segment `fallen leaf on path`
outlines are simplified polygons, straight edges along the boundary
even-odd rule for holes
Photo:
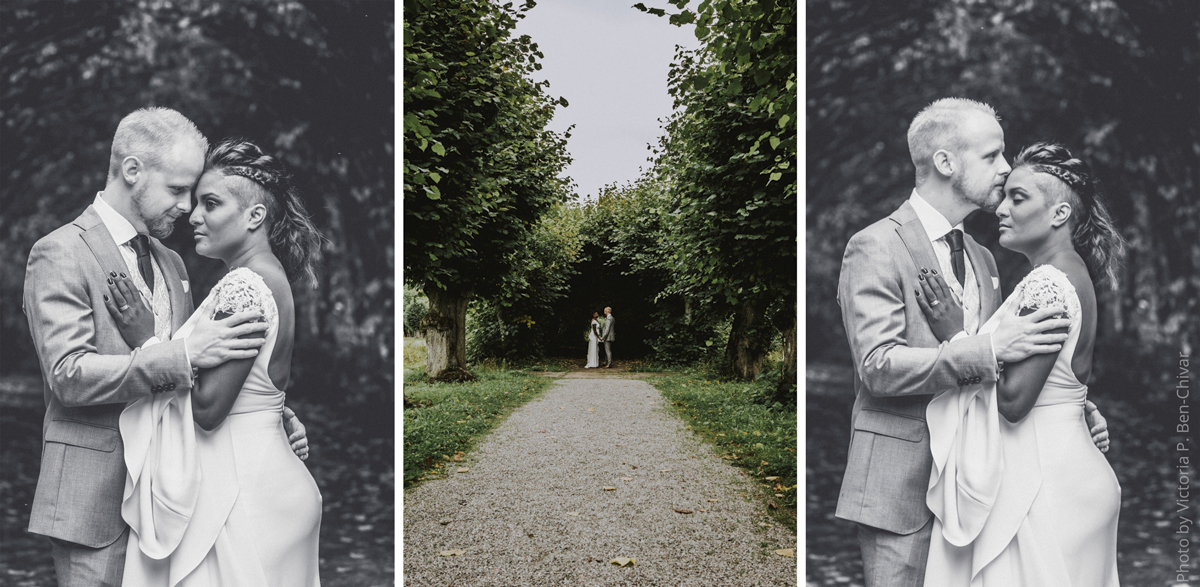
[[[637,469],[637,466],[632,466],[631,465],[632,469]]]
[[[701,508],[697,508],[696,512],[697,511],[702,513],[706,513],[708,511],[705,509]]]
[[[595,411],[594,408],[589,407],[588,410],[589,412],[593,412]]]
[[[465,473],[469,472],[469,468],[458,468],[456,472],[459,473]]]
[[[578,516],[580,515],[579,512],[568,512],[568,515],[573,516]]]
[[[605,486],[601,488],[605,491],[613,491],[617,488],[615,487],[613,487]]]
[[[711,503],[716,503],[720,500],[714,499],[708,499],[707,501]]]
[[[616,444],[615,446],[620,447],[625,446],[621,444]]]
[[[539,433],[545,433],[548,431],[544,430],[540,430],[542,431],[539,431]]]
[[[779,497],[782,498],[783,496],[783,494],[777,493],[776,492],[775,497]]]
[[[692,514],[693,512],[692,510],[680,509],[675,509],[673,510],[677,513],[684,514]]]
[[[634,566],[636,563],[636,559],[630,558],[615,558],[610,561],[611,564],[615,564],[622,567],[629,566]]]
[[[774,551],[777,555],[785,557],[789,557],[794,558],[794,549],[779,549]]]
[[[771,524],[766,523],[764,522],[760,522],[759,525],[765,527],[771,527]]]
[[[661,473],[665,473],[671,471],[668,469],[658,471]]]
[[[457,455],[452,458],[453,461],[460,462],[464,460],[462,456]]]
[[[620,479],[623,481],[633,481],[634,479],[635,478],[623,477]]]
[[[777,476],[768,476],[770,477],[765,477],[764,480],[771,481],[777,480],[781,477]]]
[[[444,557],[465,555],[465,551],[456,549],[454,550],[441,551],[439,554]]]

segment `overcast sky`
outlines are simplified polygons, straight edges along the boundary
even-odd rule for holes
[[[632,8],[636,0],[542,0],[517,24],[516,35],[529,34],[544,55],[542,70],[535,72],[534,81],[549,80],[548,95],[566,98],[570,107],[558,109],[549,129],[560,132],[575,124],[567,147],[573,159],[565,174],[575,180],[580,198],[594,199],[602,185],[637,179],[641,169],[649,169],[647,145],[656,144],[661,132],[660,121],[671,114],[672,99],[667,92],[667,73],[677,45],[693,48],[698,47],[693,26],[675,27],[662,18],[649,15]],[[665,2],[646,2],[650,7],[667,7]]]

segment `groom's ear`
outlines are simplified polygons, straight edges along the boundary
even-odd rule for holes
[[[123,159],[120,167],[122,177],[129,186],[135,185],[144,171],[144,165],[140,158],[134,155],[130,155]]]
[[[938,173],[945,177],[951,177],[955,168],[955,162],[952,154],[945,150],[937,150],[932,156],[933,163],[934,167]]]

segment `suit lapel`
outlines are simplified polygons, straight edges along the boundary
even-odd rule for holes
[[[900,208],[889,217],[900,225],[896,230],[898,234],[912,258],[917,269],[924,268],[935,268],[939,266],[932,244],[924,228],[912,207],[910,202],[905,201]]]
[[[149,242],[166,286],[171,307],[171,332],[174,333],[183,323],[187,319],[184,295],[180,276],[170,255],[165,246],[157,239],[151,238]]]
[[[993,276],[990,274],[991,270],[985,257],[985,252],[982,246],[975,242],[973,238],[967,237],[964,241],[966,250],[971,262],[980,295],[980,324],[984,324],[999,305],[998,293],[993,283]]]
[[[83,230],[81,236],[92,252],[105,275],[114,272],[124,272],[128,270],[123,258],[120,253],[117,245],[93,206],[89,206],[74,223]]]

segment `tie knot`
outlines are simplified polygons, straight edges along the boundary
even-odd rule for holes
[[[148,256],[149,252],[148,237],[143,234],[137,234],[134,238],[129,241],[129,243],[139,257]]]
[[[946,238],[950,245],[951,251],[961,251],[964,249],[963,240],[963,232],[957,229],[954,229],[946,234]]]

